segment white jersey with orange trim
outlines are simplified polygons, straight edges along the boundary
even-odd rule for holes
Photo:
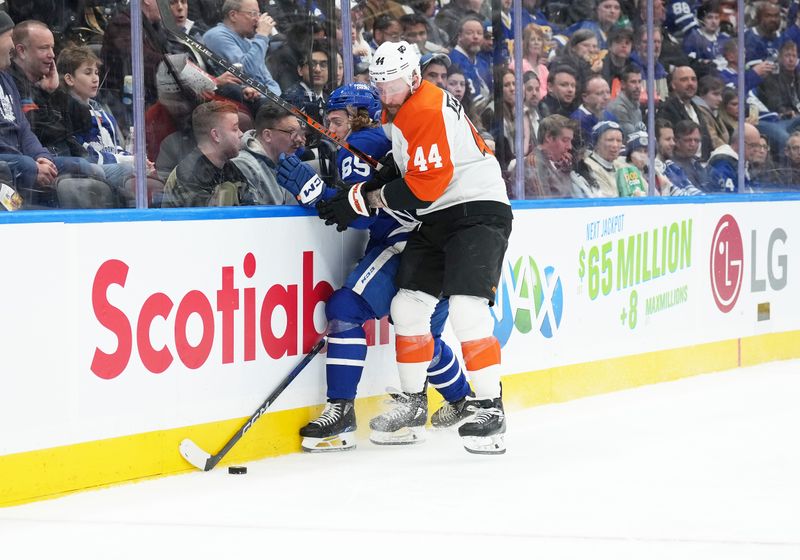
[[[418,215],[423,216],[464,203],[480,201],[492,201],[510,205],[498,161],[467,117],[460,103],[447,92],[424,80],[418,89],[400,108],[390,124],[384,111],[384,128],[392,143],[392,152],[407,185],[418,199],[433,202],[426,208],[417,210]]]

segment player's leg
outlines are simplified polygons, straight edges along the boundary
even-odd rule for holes
[[[304,450],[307,446],[315,446],[315,450],[351,448],[355,445],[354,433],[356,424],[353,406],[358,384],[362,375],[367,349],[363,323],[367,320],[388,315],[391,301],[396,291],[393,281],[399,265],[399,249],[393,245],[378,245],[369,250],[347,277],[344,287],[333,294],[325,307],[328,320],[328,346],[326,372],[328,405],[320,418],[308,425],[317,424],[312,433],[316,439],[304,439]],[[332,418],[325,417],[329,407]]]
[[[428,368],[428,383],[440,393],[445,400],[443,404],[431,417],[431,423],[434,428],[445,428],[453,426],[461,422],[470,414],[467,410],[468,397],[472,394],[469,383],[462,369],[458,358],[453,351],[443,340],[441,336],[449,311],[449,300],[443,299],[438,302],[431,319],[431,330],[434,340],[434,356]]]
[[[357,387],[361,377],[367,352],[366,339],[363,324],[366,320],[373,317],[373,313],[367,302],[349,288],[345,287],[334,292],[326,305],[326,314],[328,321],[326,372],[327,390],[327,404],[321,415],[299,430],[303,440],[301,446],[304,451],[341,451],[355,447],[356,420],[354,406]]]
[[[457,338],[461,342],[464,361],[476,396],[473,405],[476,414],[458,428],[468,452],[496,454],[505,452],[504,435],[506,428],[500,384],[501,354],[499,341],[493,336],[494,323],[489,307],[493,301],[511,228],[510,219],[498,216],[481,216],[461,219],[451,223],[452,233],[446,247],[446,259],[443,287],[444,294],[450,297],[450,319]]]
[[[396,353],[401,392],[390,394],[393,400],[389,409],[384,413],[372,419],[370,423],[371,430],[370,439],[373,443],[387,445],[416,443],[424,440],[424,427],[427,421],[427,396],[426,389],[427,371],[434,354],[435,345],[430,329],[430,318],[438,301],[435,297],[420,291],[400,290],[392,301],[391,312],[396,334]]]

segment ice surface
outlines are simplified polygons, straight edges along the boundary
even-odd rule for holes
[[[355,451],[328,455],[297,454],[248,464],[248,475],[232,476],[223,468],[81,493],[53,500],[0,510],[0,558],[71,560],[225,558],[415,558],[449,557],[614,560],[703,559],[800,559],[800,362],[796,359],[510,413],[505,456],[478,456],[465,453],[455,432],[430,432],[425,444],[407,447],[376,447],[364,439]]]

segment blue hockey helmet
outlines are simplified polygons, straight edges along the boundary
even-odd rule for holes
[[[382,108],[378,93],[375,87],[370,84],[362,83],[354,83],[341,86],[332,92],[327,102],[326,109],[329,112],[335,110],[346,110],[349,106],[357,109],[362,108],[366,110],[372,120],[379,122]]]

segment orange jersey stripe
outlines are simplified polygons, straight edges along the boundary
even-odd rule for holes
[[[410,336],[396,335],[396,355],[398,363],[426,363],[432,360],[434,352],[434,342],[432,334],[428,333],[424,335],[414,336]]]
[[[461,344],[464,361],[468,371],[476,371],[493,365],[497,365],[501,363],[501,348],[498,340],[494,336],[468,341],[466,341]]]

